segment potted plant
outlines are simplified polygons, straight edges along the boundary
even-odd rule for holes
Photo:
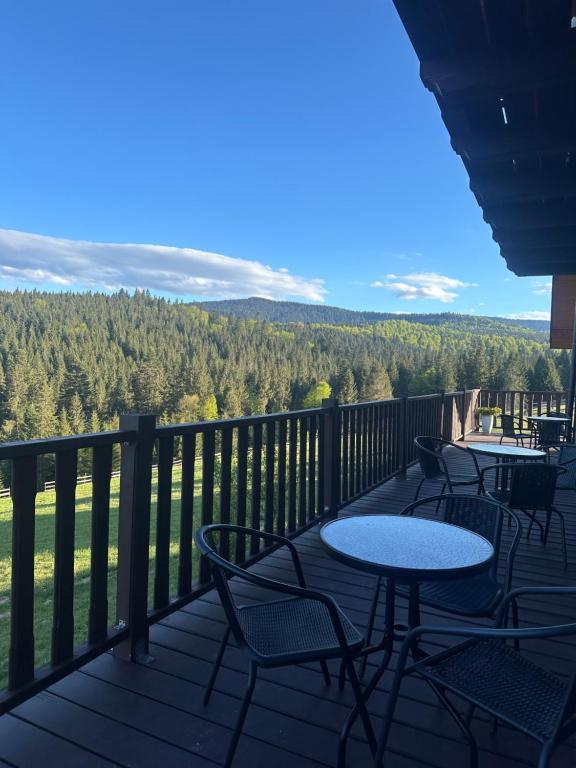
[[[501,408],[497,407],[481,407],[477,409],[477,413],[481,418],[482,428],[483,434],[491,434],[494,422],[494,417],[501,414]]]

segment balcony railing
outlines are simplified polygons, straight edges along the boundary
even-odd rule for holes
[[[560,393],[519,393],[497,393],[475,390],[347,405],[329,399],[316,409],[222,421],[158,426],[153,415],[122,416],[119,431],[0,445],[0,461],[11,462],[12,542],[8,684],[0,700],[0,714],[111,647],[124,658],[146,658],[149,626],[184,605],[209,587],[209,576],[192,543],[195,528],[211,522],[232,522],[267,531],[294,536],[391,477],[404,474],[415,458],[413,439],[418,434],[436,434],[455,441],[476,428],[476,408],[481,404],[493,404],[541,410],[566,403]],[[47,501],[37,510],[37,474],[40,457],[53,457],[55,472],[53,499],[54,536],[51,581],[39,606],[34,536],[39,514],[46,514]],[[87,451],[91,459],[91,485],[82,485],[89,495],[89,567],[75,573],[77,548],[77,487],[79,455],[85,464]],[[239,536],[224,543],[224,549],[238,563],[249,564],[267,552]],[[87,607],[79,609],[76,591],[88,590]],[[50,603],[50,627],[36,615]],[[6,656],[7,631],[0,635],[0,656]],[[112,477],[118,451],[120,455],[119,481]],[[50,652],[38,633],[50,633]],[[85,623],[77,611],[86,613]]]

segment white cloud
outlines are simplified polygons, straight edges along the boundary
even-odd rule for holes
[[[548,282],[536,281],[533,285],[533,294],[537,295],[541,295],[550,296],[552,291],[552,281]]]
[[[529,320],[539,320],[550,321],[550,311],[528,311],[524,312],[513,313],[503,316],[508,319]]]
[[[0,278],[11,281],[100,290],[135,289],[147,289],[184,296],[207,296],[221,298],[257,296],[273,299],[292,297],[321,302],[326,294],[323,280],[306,278],[290,274],[285,268],[275,270],[257,261],[246,260],[198,250],[160,245],[105,243],[58,238],[4,229],[0,229]]]
[[[383,288],[393,293],[402,300],[408,300],[427,299],[439,301],[443,303],[451,303],[459,296],[453,289],[470,287],[476,284],[467,283],[461,280],[431,272],[432,273],[420,273],[401,276],[390,274],[386,275],[384,280],[377,280],[370,284],[373,288]]]

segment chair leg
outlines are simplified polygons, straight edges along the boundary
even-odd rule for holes
[[[206,706],[210,698],[218,673],[227,645],[230,635],[231,630],[228,626],[222,640],[216,659],[214,663],[209,681],[203,697],[203,705]]]
[[[478,768],[478,747],[473,734],[465,720],[460,715],[442,689],[427,679],[428,683],[437,696],[444,705],[450,715],[468,742],[470,757],[470,768]]]
[[[339,674],[338,685],[340,692],[344,689],[346,681],[346,667],[343,660],[340,665]]]
[[[249,667],[248,676],[248,682],[245,694],[242,703],[235,728],[227,754],[225,764],[225,768],[230,768],[242,730],[255,685],[257,676],[257,664],[251,660]]]
[[[566,532],[565,521],[563,513],[554,507],[550,507],[550,512],[554,512],[558,517],[560,521],[562,543],[563,549],[564,569],[567,569],[568,565],[567,545],[566,536]]]
[[[414,498],[414,502],[415,501],[418,499],[421,488],[426,478],[423,478],[418,485],[416,491]]]
[[[543,527],[536,517],[536,512],[534,509],[531,513],[527,510],[523,509],[522,511],[527,514],[530,519],[530,524],[526,535],[527,541],[530,537],[531,531],[534,523],[536,524],[540,530],[540,538],[542,542],[544,539],[544,529]]]
[[[555,746],[554,742],[546,742],[543,747],[538,760],[537,768],[548,768],[552,752]]]
[[[544,531],[544,536],[543,541],[544,545],[546,545],[548,540],[549,533],[551,520],[551,511],[547,509],[546,515],[546,519]]]
[[[328,688],[331,684],[331,678],[328,667],[326,661],[321,660],[320,664],[324,678],[325,683]]]
[[[380,575],[377,579],[372,601],[366,635],[365,645],[369,646],[371,642],[379,598],[381,587],[381,579]],[[360,665],[360,678],[364,677],[367,663],[367,655],[364,655],[361,660]]]

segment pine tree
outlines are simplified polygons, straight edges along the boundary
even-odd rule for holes
[[[358,392],[353,372],[350,367],[342,367],[335,383],[335,392],[338,399],[341,404],[352,403],[356,403],[358,399]]]

